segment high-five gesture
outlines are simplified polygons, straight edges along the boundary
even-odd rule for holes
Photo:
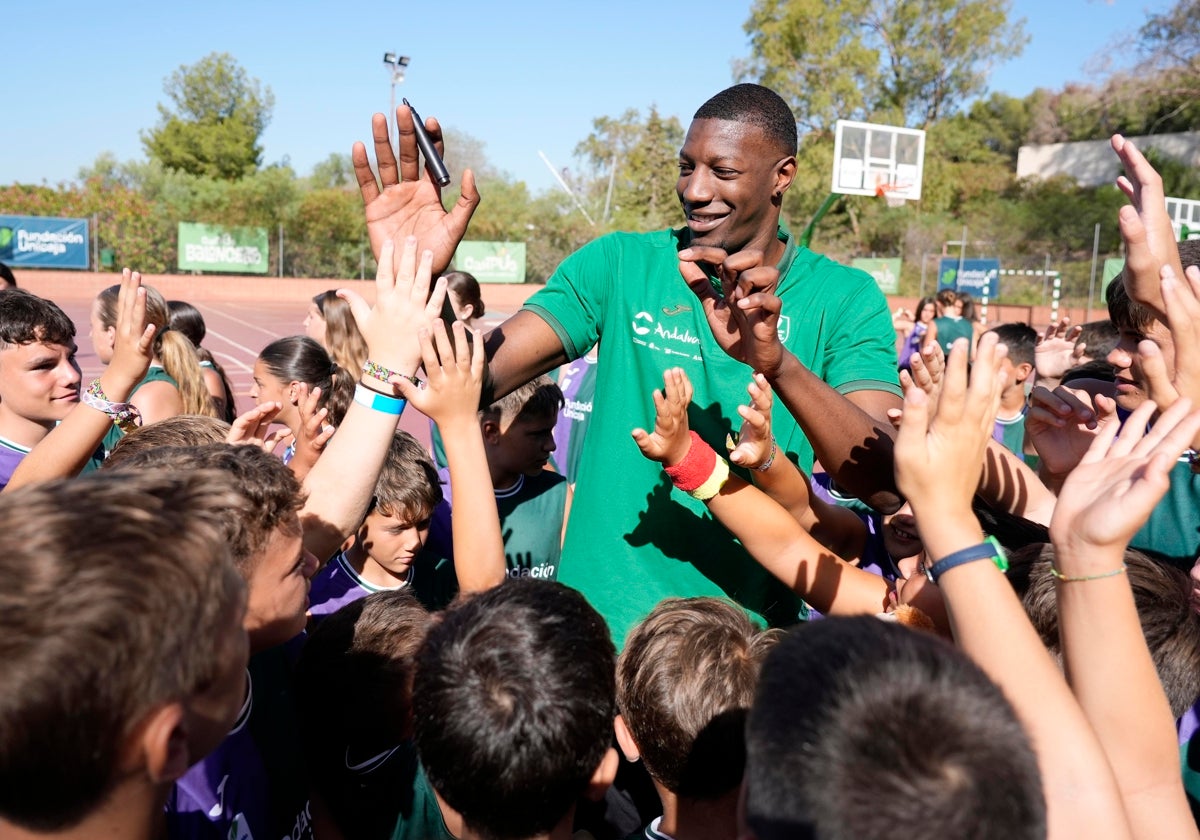
[[[449,213],[443,208],[440,189],[432,179],[422,176],[412,114],[408,106],[399,106],[396,112],[399,140],[399,161],[394,153],[385,115],[376,113],[372,119],[372,135],[378,169],[378,181],[370,163],[365,145],[358,141],[352,148],[352,162],[362,197],[370,242],[376,258],[380,258],[385,242],[415,235],[423,248],[433,253],[433,273],[441,273],[448,266],[480,199],[471,170],[463,171],[460,197]],[[434,118],[426,118],[425,127],[439,154],[443,153],[443,140],[440,126]]]

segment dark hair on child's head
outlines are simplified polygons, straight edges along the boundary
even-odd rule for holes
[[[662,601],[631,631],[617,664],[617,705],[650,775],[674,794],[690,798],[715,799],[740,785],[745,761],[744,721],[753,699],[760,664],[779,634],[758,629],[739,606],[715,597],[671,598]]]
[[[168,300],[169,320],[170,329],[179,331],[192,342],[195,347],[199,348],[206,336],[206,325],[202,313],[193,305],[185,301],[177,300]]]
[[[406,588],[372,593],[330,614],[309,633],[296,668],[296,696],[308,765],[313,782],[345,836],[388,836],[395,825],[405,789],[411,791],[415,763],[403,745],[411,736],[411,688],[416,657],[430,621],[429,613]]]
[[[1127,579],[1132,590],[1144,637],[1175,718],[1181,717],[1200,697],[1200,616],[1195,613],[1191,605],[1192,582],[1188,574],[1164,563],[1157,562],[1133,549],[1126,549],[1124,557]],[[1010,581],[1017,590],[1031,622],[1049,651],[1061,664],[1062,654],[1060,644],[1055,579],[1051,571],[1055,554],[1053,546],[1048,543],[1040,546],[1034,545],[1011,555],[1012,574]]]
[[[238,500],[229,480],[218,472],[200,471],[99,474],[29,486],[0,496],[0,675],[0,818],[33,832],[59,832],[73,827],[95,812],[132,771],[125,767],[129,737],[158,707],[184,702],[210,687],[228,664],[227,634],[239,631],[246,586],[231,564],[219,520]],[[216,744],[188,745],[210,751]]]
[[[794,629],[766,657],[747,728],[746,822],[758,840],[802,837],[835,840],[906,836],[1013,840],[1046,837],[1046,813],[1037,761],[1023,728],[999,688],[961,652],[936,637],[868,616],[809,622]]]
[[[1095,360],[1078,365],[1069,369],[1064,373],[1060,384],[1065,385],[1084,379],[1093,379],[1105,382],[1115,382],[1116,370],[1112,364],[1103,359],[1095,359]]]
[[[73,321],[55,304],[24,289],[0,289],[0,349],[15,345],[21,345],[37,342],[67,346],[73,342],[76,332]]]
[[[386,516],[408,519],[411,523],[429,518],[444,498],[437,470],[425,447],[409,433],[399,429],[394,435],[378,477],[371,507]]]
[[[1037,333],[1032,327],[1025,323],[1002,323],[987,331],[996,334],[1000,344],[1004,344],[1008,349],[1008,357],[1014,365],[1028,364],[1032,367],[1035,363],[1035,349],[1037,342]]]
[[[1109,284],[1106,289],[1106,299],[1110,320],[1117,331],[1130,330],[1141,333],[1156,319],[1152,311],[1147,307],[1133,300],[1126,291],[1123,280],[1123,276],[1119,273]]]
[[[1086,323],[1082,325],[1081,331],[1076,341],[1076,346],[1084,344],[1084,357],[1093,360],[1104,360],[1115,347],[1119,340],[1119,333],[1110,318]]]
[[[328,409],[330,422],[339,426],[352,398],[357,376],[336,363],[322,346],[310,337],[297,335],[277,339],[263,348],[258,357],[270,374],[286,386],[292,382],[306,383],[310,389],[319,387],[323,394],[322,405]]]
[[[976,305],[973,297],[969,292],[963,291],[957,292],[956,302],[962,302],[961,317],[965,320],[974,323],[977,319]]]
[[[0,261],[0,292],[6,288],[11,289],[16,289],[18,284],[14,274],[9,266]]]
[[[947,288],[938,291],[935,298],[938,303],[942,304],[943,307],[949,307],[954,304],[958,297],[957,293],[952,289]]]
[[[798,143],[795,117],[786,101],[774,91],[761,85],[750,83],[741,83],[725,89],[707,100],[694,114],[693,120],[711,119],[752,124],[760,128],[777,152],[785,157],[796,154]]]
[[[472,309],[469,318],[479,318],[485,316],[486,310],[482,297],[480,285],[475,277],[470,273],[461,271],[447,271],[441,276],[446,280],[448,289],[453,292],[463,306],[470,305]]]
[[[564,395],[556,382],[546,375],[540,375],[511,392],[485,409],[483,413],[494,418],[539,419],[548,417],[561,410],[565,403]]]
[[[239,502],[229,509],[222,523],[233,561],[244,572],[251,571],[251,565],[276,529],[291,526],[304,500],[304,494],[294,474],[275,456],[255,446],[237,446],[223,443],[205,445],[144,448],[123,457],[113,471],[142,470],[188,472],[196,469],[217,470],[232,477]]]
[[[418,657],[413,692],[415,736],[422,763],[433,787],[472,829],[492,838],[525,838],[550,831],[565,817],[586,787],[612,742],[615,653],[606,622],[579,593],[555,582],[518,578],[454,604],[430,630]]]

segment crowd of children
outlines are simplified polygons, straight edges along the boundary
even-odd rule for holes
[[[401,216],[428,183],[413,171],[360,178],[379,262],[373,306],[349,290],[315,297],[302,335],[264,346],[254,367],[253,408],[235,417],[228,379],[200,350],[204,323],[195,307],[165,300],[130,270],[92,306],[91,335],[105,370],[85,384],[75,361],[75,327],[58,306],[10,283],[0,303],[0,838],[593,838],[877,838],[918,831],[945,838],[1200,838],[1200,473],[1200,247],[1174,242],[1157,173],[1130,142],[1112,140],[1124,167],[1126,270],[1109,289],[1110,326],[1001,324],[978,334],[961,297],[922,301],[900,366],[901,404],[879,380],[838,382],[837,348],[806,346],[786,279],[795,264],[826,278],[840,273],[777,231],[778,252],[718,248],[704,235],[736,212],[707,149],[780,150],[773,94],[735,89],[702,107],[683,147],[680,190],[691,238],[666,254],[682,274],[688,322],[661,326],[681,304],[643,308],[629,283],[619,290],[581,279],[611,249],[656,267],[665,241],[600,240],[524,311],[487,338],[468,324],[484,310],[472,277],[445,271],[441,239]],[[605,593],[560,580],[589,534],[626,577]],[[434,422],[446,466],[397,425],[406,409]],[[643,487],[647,492],[610,501],[635,518],[606,517],[601,497],[572,508],[574,492]],[[693,350],[658,356],[651,342],[598,337],[617,322]],[[465,178],[462,204],[437,220],[439,234],[462,236],[477,196]],[[777,198],[795,173],[787,155],[751,186]],[[552,462],[561,412],[576,411],[569,435],[585,455]],[[564,304],[567,283],[589,294],[586,318]],[[644,370],[603,371],[632,350]],[[595,417],[606,449],[581,430]],[[540,373],[568,360],[558,382]],[[687,571],[651,572],[664,559]],[[885,306],[860,323],[885,323]]]

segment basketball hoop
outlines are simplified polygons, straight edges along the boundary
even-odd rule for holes
[[[885,182],[877,184],[875,191],[876,196],[884,198],[888,207],[893,208],[901,207],[906,203],[907,199],[904,194],[908,189],[908,185],[898,184],[891,184]]]

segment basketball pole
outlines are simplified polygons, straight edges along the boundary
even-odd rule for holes
[[[799,237],[799,244],[803,247],[807,248],[809,246],[817,225],[827,213],[837,202],[840,197],[839,193],[831,192],[818,209],[810,222]]]

